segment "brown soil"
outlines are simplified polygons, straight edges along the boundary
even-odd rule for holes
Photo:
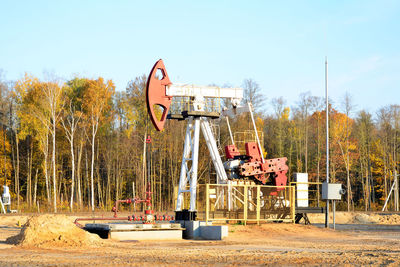
[[[222,241],[196,241],[192,240],[172,241],[121,242],[109,240],[103,240],[99,242],[91,242],[93,235],[85,233],[72,224],[75,217],[70,216],[46,215],[31,218],[22,230],[21,236],[32,241],[31,245],[26,246],[5,244],[5,240],[9,237],[16,235],[22,229],[17,227],[16,222],[26,219],[22,216],[16,216],[12,219],[0,215],[0,266],[112,266],[175,266],[179,265],[192,266],[227,266],[304,265],[319,266],[324,265],[348,266],[373,265],[400,266],[400,232],[364,232],[338,231],[302,225],[285,224],[241,225],[229,225],[229,237]],[[364,220],[368,217],[358,214],[349,215],[342,214],[342,220]],[[398,220],[397,215],[385,215],[376,217],[385,222],[394,223]],[[371,214],[364,214],[371,218],[376,218]],[[389,220],[386,216],[393,216]]]
[[[390,225],[396,224],[400,224],[400,215],[395,214],[387,215],[383,215],[371,213],[351,212],[336,212],[335,221],[340,224],[392,224]],[[325,214],[308,214],[309,219],[313,223],[325,223]],[[332,223],[333,216],[331,212],[330,217]]]
[[[98,236],[89,233],[79,228],[72,222],[71,217],[64,215],[40,215],[29,218],[22,228],[20,233],[18,235],[7,238],[6,243],[17,245],[24,247],[47,247],[51,248],[56,247],[71,247],[100,245],[102,241]]]

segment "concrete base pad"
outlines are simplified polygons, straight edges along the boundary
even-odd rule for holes
[[[170,229],[172,230],[161,230],[139,231],[111,231],[110,234],[110,238],[116,240],[126,241],[133,240],[182,240],[182,230],[176,230]]]
[[[183,232],[183,238],[186,239],[211,240],[221,240],[228,236],[228,225],[223,225],[213,226],[211,222],[197,221],[175,221],[180,223],[183,228],[186,228]]]
[[[133,240],[181,240],[182,238],[186,239],[209,240],[221,240],[228,236],[228,225],[221,225],[215,226],[210,222],[207,223],[203,221],[175,221],[175,223],[159,223],[153,224],[131,223],[90,223],[85,225],[84,229],[92,233],[97,233],[100,237],[126,241]]]
[[[92,233],[97,233],[100,237],[105,238],[109,238],[117,240],[122,240],[126,241],[133,240],[182,240],[182,233],[183,229],[180,224],[176,223],[159,223],[153,224],[131,223],[93,223],[91,224],[86,224],[84,229]]]

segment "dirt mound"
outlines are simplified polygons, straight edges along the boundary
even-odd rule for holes
[[[89,233],[79,228],[75,225],[70,217],[63,215],[41,215],[30,217],[23,227],[21,231],[18,235],[11,237],[6,240],[7,243],[27,247],[71,247],[94,246],[102,245],[103,241],[97,235]]]
[[[393,215],[381,215],[378,217],[380,225],[381,224],[400,224],[400,215],[396,214],[391,214]]]

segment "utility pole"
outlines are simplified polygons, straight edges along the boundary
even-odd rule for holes
[[[326,107],[326,183],[329,184],[329,110],[328,91],[328,78],[327,73],[328,69],[327,56],[325,59],[325,87]],[[326,203],[325,226],[327,228],[329,228],[329,201],[327,198]]]
[[[394,196],[395,206],[395,211],[399,211],[399,191],[398,176],[397,171],[395,168],[394,174],[394,178],[395,188],[394,195],[395,197]]]

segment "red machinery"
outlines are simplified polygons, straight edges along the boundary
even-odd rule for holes
[[[233,179],[253,178],[257,182],[263,184],[269,182],[273,185],[278,186],[285,186],[287,182],[286,174],[288,170],[288,166],[286,164],[287,158],[285,157],[281,158],[267,159],[262,162],[261,153],[256,143],[254,142],[245,143],[246,155],[241,155],[235,145],[229,145],[225,147],[225,152],[227,160],[224,164],[224,166],[228,173],[228,178]],[[277,189],[283,189],[278,187]]]
[[[101,220],[104,221],[134,221],[141,222],[145,224],[151,224],[157,221],[169,221],[174,220],[174,216],[166,215],[160,215],[154,214],[154,210],[152,210],[151,199],[152,194],[150,184],[148,183],[146,194],[146,199],[141,199],[137,197],[130,199],[120,200],[116,200],[116,201],[112,210],[114,213],[114,217],[86,218],[79,218],[75,220],[75,224],[82,228],[84,227],[78,222],[81,221]],[[119,212],[118,207],[120,203],[125,203],[129,204],[136,203],[142,203],[146,205],[146,209],[142,215],[137,215],[133,214],[132,216],[124,217],[118,217],[117,213]]]
[[[137,197],[131,199],[119,200],[116,201],[114,207],[113,206],[112,210],[114,213],[114,218],[117,218],[118,208],[118,204],[121,203],[133,204],[134,203],[142,203],[146,205],[146,210],[144,211],[144,215],[136,215],[128,216],[128,220],[131,221],[141,221],[144,223],[153,223],[156,221],[169,221],[174,219],[173,216],[165,215],[154,215],[154,210],[152,210],[151,197],[152,194],[150,185],[149,182],[147,187],[146,194],[146,199],[141,199]]]

